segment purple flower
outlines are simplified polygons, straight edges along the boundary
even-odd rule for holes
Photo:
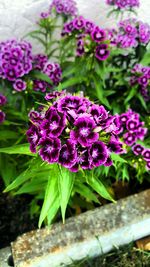
[[[84,18],[80,16],[81,17],[77,17],[73,20],[73,24],[74,28],[75,29],[79,30],[84,28],[85,24],[85,19]]]
[[[123,135],[125,144],[129,145],[127,146],[132,146],[136,141],[137,139],[135,133],[132,133],[128,132]]]
[[[41,138],[38,144],[40,146],[39,153],[40,156],[43,160],[48,162],[49,163],[54,163],[58,161],[60,149],[61,147],[61,141],[57,138],[50,138],[44,137],[46,138]]]
[[[33,83],[33,90],[36,91],[46,92],[47,84],[46,82],[38,80],[34,80]]]
[[[76,3],[74,0],[53,0],[50,6],[50,14],[51,14],[53,9],[57,10],[56,11],[56,13],[61,14],[67,15],[74,16],[77,14],[77,10]]]
[[[4,79],[6,79],[10,81],[14,81],[19,78],[26,74],[28,74],[32,69],[32,48],[31,44],[25,41],[22,41],[18,42],[15,40],[8,40],[10,41],[2,42],[0,44],[0,59],[1,57],[0,66],[0,76]]]
[[[135,144],[132,148],[133,151],[135,155],[141,155],[144,150],[144,147],[143,146],[139,144]]]
[[[76,142],[77,144],[77,142],[84,147],[88,147],[89,146],[94,142],[98,140],[99,136],[99,134],[94,132],[96,125],[93,119],[88,116],[84,115],[82,115],[75,121],[74,126],[75,124],[75,130],[72,130],[70,133],[70,138]]]
[[[5,121],[5,116],[6,116],[4,112],[0,110],[0,124],[3,123],[4,119]]]
[[[107,59],[109,57],[110,53],[110,51],[108,49],[108,45],[106,44],[101,44],[96,47],[95,56],[98,60],[102,61]]]
[[[63,166],[67,168],[72,168],[75,164],[77,161],[77,150],[76,146],[72,141],[68,139],[66,142],[61,148],[59,156],[59,163]]]
[[[0,94],[0,106],[5,105],[7,101],[6,97],[4,95]]]
[[[109,167],[113,165],[113,162],[109,156],[104,164],[105,167]]]
[[[98,125],[102,123],[100,122],[106,121],[104,120],[108,119],[108,113],[104,107],[102,106],[97,105],[93,104],[90,108],[90,113],[93,117],[93,118]]]
[[[139,7],[139,4],[140,6],[139,0],[106,0],[106,4],[113,6],[116,6],[116,8],[123,9],[130,9],[135,7]]]
[[[138,79],[138,83],[143,86],[146,87],[147,87],[148,83],[148,79],[146,75],[144,75]]]
[[[105,30],[102,29],[97,26],[96,26],[91,33],[91,36],[92,40],[96,42],[97,43],[104,41],[106,37],[106,33]]]
[[[93,167],[97,167],[104,164],[106,161],[108,157],[108,151],[106,146],[103,142],[99,141],[98,141],[94,143],[93,143],[89,149],[90,161],[91,166]]]
[[[77,161],[70,169],[70,171],[75,172],[77,172],[79,169],[80,166],[83,170],[90,169],[92,168],[89,160],[89,152],[87,148],[80,148],[78,151]]]
[[[149,172],[150,168],[150,161],[147,161],[146,164],[146,168]]]
[[[131,132],[135,132],[138,128],[139,124],[139,121],[135,119],[129,119],[126,124],[126,126],[127,130]]]
[[[40,126],[41,132],[44,135],[52,138],[59,137],[63,130],[64,130],[66,122],[66,118],[65,114],[60,114],[54,107],[50,107],[47,111],[45,115],[45,119],[43,121]]]
[[[25,90],[27,85],[26,86],[26,82],[20,79],[19,79],[15,80],[15,82],[13,83],[13,87],[16,91],[21,92],[19,91],[24,91]]]
[[[150,161],[150,149],[144,149],[144,152],[143,150],[142,155],[145,161]]]
[[[38,143],[40,139],[40,134],[37,126],[33,125],[31,125],[31,126],[26,133],[27,135],[28,141],[30,144],[30,149],[32,153],[36,153],[36,148]]]
[[[77,56],[82,56],[85,52],[84,45],[84,41],[80,38],[81,39],[77,40],[77,48],[76,53],[77,51]]]
[[[112,136],[108,144],[108,148],[110,152],[115,152],[113,153],[119,154],[124,153],[123,147],[123,143],[118,140],[117,138]]]
[[[81,98],[77,96],[73,96],[69,95],[65,97],[59,100],[61,101],[58,102],[58,106],[57,107],[59,112],[67,114],[65,113],[69,113],[67,112],[71,110],[75,110],[77,111],[81,106],[82,108],[82,105],[83,103]]]

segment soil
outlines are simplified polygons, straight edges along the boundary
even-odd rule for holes
[[[27,195],[22,195],[14,197],[8,194],[0,193],[0,248],[2,248],[10,245],[10,242],[16,240],[17,236],[26,232],[37,228],[38,220],[38,218],[31,219],[29,213],[29,205],[31,201],[31,198]],[[0,192],[4,191],[3,190],[3,186],[1,180],[0,182]]]

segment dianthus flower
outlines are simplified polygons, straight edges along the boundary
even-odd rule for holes
[[[123,135],[123,137],[125,144],[131,147],[138,141],[136,140],[144,140],[144,138],[147,133],[147,128],[144,127],[144,122],[141,122],[140,119],[139,114],[135,112],[130,109],[125,113],[121,113],[123,114],[119,115],[120,127],[119,133]]]
[[[61,80],[62,72],[59,64],[57,63],[52,62],[48,61],[48,60],[47,56],[42,54],[38,54],[33,57],[33,63],[34,69],[36,69],[42,72],[47,75],[50,79],[52,81],[53,85],[58,85],[58,84]],[[34,80],[33,87],[34,90],[37,91],[46,92],[47,87],[48,88],[51,88],[51,85],[44,81],[38,80]]]
[[[73,0],[53,0],[50,6],[50,13],[49,11],[50,15],[52,11],[54,8],[57,14],[61,14],[69,16],[76,16],[77,14],[77,10],[78,12],[76,2]]]
[[[64,92],[60,93],[54,93],[48,97],[44,97],[50,102],[50,107],[41,112],[31,111],[29,115],[30,123],[31,123],[27,134],[28,140],[30,144],[30,148],[33,153],[37,152],[43,160],[51,164],[55,162],[69,169],[70,171],[77,172],[79,168],[86,169],[92,169],[102,165],[109,166],[113,164],[111,157],[112,152],[117,154],[124,153],[122,146],[122,143],[117,136],[120,125],[116,116],[111,116],[102,105],[97,105],[84,97],[71,95]]]
[[[102,61],[107,59],[110,53],[108,44],[105,43],[107,39],[105,30],[97,26],[91,21],[86,19],[81,16],[77,17],[76,16],[73,20],[68,23],[65,24],[62,32],[62,36],[67,37],[69,38],[73,36],[75,38],[76,42],[76,52],[77,56],[82,56],[86,54],[87,52],[88,56],[91,54],[95,56],[98,60]]]
[[[0,112],[0,124],[4,122],[3,121],[5,120],[5,114],[1,109]]]
[[[138,0],[106,0],[106,4],[108,4],[108,5],[116,7],[118,9],[131,9],[137,7],[139,7],[140,3],[140,1]]]
[[[149,101],[150,99],[150,67],[148,66],[144,66],[140,64],[136,64],[132,70],[131,71],[131,75],[132,75],[130,79],[130,84],[133,85],[137,85],[140,92],[143,97],[144,97],[145,101]]]
[[[0,106],[2,106],[6,104],[7,100],[5,96],[1,94],[0,95]]]
[[[135,144],[132,148],[133,153],[140,159],[142,159],[143,163],[144,161],[146,165],[146,169],[149,170],[150,170],[150,149],[144,147],[143,145],[139,144]]]
[[[112,29],[108,30],[108,37],[112,44],[114,44],[122,48],[129,48],[136,47],[139,45],[143,45],[143,46],[147,45],[150,41],[150,25],[141,21],[139,21],[135,19],[127,19],[120,22],[117,30]]]
[[[22,77],[27,74],[32,70],[32,48],[31,44],[25,41],[21,41],[19,42],[15,40],[8,40],[10,41],[2,42],[0,44],[0,59],[1,57],[0,64],[0,77],[9,81],[15,82],[18,78]]]

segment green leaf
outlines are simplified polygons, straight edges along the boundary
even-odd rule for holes
[[[127,163],[127,161],[123,159],[120,155],[113,153],[111,153],[111,159],[114,161],[123,163]]]
[[[48,225],[50,225],[54,217],[55,217],[60,206],[60,201],[59,196],[58,194],[55,198],[55,199],[52,204],[47,214]]]
[[[71,78],[64,82],[59,84],[59,90],[61,87],[61,90],[65,89],[74,85],[79,84],[83,81],[84,81],[84,78],[82,77],[73,77],[75,78]]]
[[[52,82],[50,78],[45,74],[37,70],[33,70],[35,71],[30,72],[30,76],[33,78],[44,81],[50,84],[52,84]]]
[[[125,103],[129,102],[132,98],[136,96],[137,88],[138,87],[132,87],[132,88],[129,93],[126,99],[125,98]]]
[[[95,94],[102,104],[103,104],[110,109],[111,109],[110,105],[107,99],[104,95],[104,91],[103,89],[101,80],[97,80],[94,75],[93,78],[93,79],[96,91]]]
[[[129,182],[130,179],[127,165],[124,165],[123,168],[122,172],[123,178],[123,180],[127,179]]]
[[[56,200],[57,199],[59,195],[58,186],[58,172],[59,170],[57,165],[53,165],[53,169],[49,172],[49,176],[45,194],[44,201],[41,212],[39,220],[39,226],[40,228],[43,222],[47,216],[48,214],[49,218],[52,218],[54,214],[54,209],[56,212],[56,208],[55,204]],[[55,205],[55,210],[54,208]]]
[[[79,184],[79,183],[74,186],[74,191],[78,193],[84,197],[85,198],[91,201],[94,201],[95,203],[99,203],[99,201],[96,196],[86,185],[82,184]]]
[[[104,198],[106,199],[114,202],[113,198],[112,197],[108,191],[105,185],[97,178],[92,175],[92,173],[89,173],[88,177],[87,175],[87,183],[100,195]]]
[[[8,130],[1,130],[0,133],[0,140],[13,139],[17,139],[18,138],[18,134],[16,132]]]
[[[9,156],[1,155],[0,156],[0,175],[2,178],[4,182],[6,188],[9,184],[10,184],[13,178],[16,174],[16,167],[14,163],[10,161],[11,160],[7,157]]]
[[[137,96],[139,100],[140,101],[142,106],[143,106],[146,111],[147,111],[147,106],[145,101],[143,97],[139,92],[137,95]]]
[[[4,148],[0,148],[0,153],[15,154],[21,154],[25,155],[34,156],[35,158],[36,154],[33,154],[30,150],[28,142],[27,144],[16,145],[14,146]]]
[[[59,176],[58,174],[59,185],[60,203],[62,216],[63,222],[64,224],[65,220],[65,214],[67,206],[72,190],[74,182],[75,174],[76,173],[71,172],[66,168],[64,168],[59,166]]]

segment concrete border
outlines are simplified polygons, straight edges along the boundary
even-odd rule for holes
[[[109,204],[91,211],[86,212],[78,216],[67,219],[65,225],[58,223],[45,228],[27,233],[17,238],[17,240],[11,244],[14,261],[16,267],[50,267],[66,266],[76,260],[82,259],[88,256],[90,257],[94,257],[109,251],[114,247],[126,244],[137,239],[150,235],[150,189],[118,201],[117,204]]]

